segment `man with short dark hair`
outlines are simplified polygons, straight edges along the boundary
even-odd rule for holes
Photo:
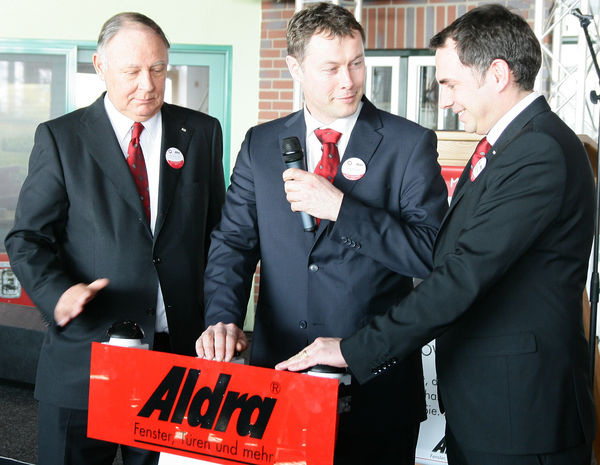
[[[593,233],[594,205],[594,180],[584,148],[576,136],[551,110],[543,97],[531,91],[541,62],[540,46],[526,20],[499,5],[488,5],[473,9],[431,39],[431,45],[436,51],[436,76],[441,87],[440,106],[458,114],[467,131],[485,135],[458,182],[449,210],[442,224],[434,249],[434,270],[409,296],[354,334],[343,339],[319,339],[277,368],[298,370],[320,363],[348,367],[361,383],[371,382],[389,367],[404,360],[413,351],[435,337],[439,398],[445,411],[447,452],[450,465],[565,465],[589,465],[594,429],[594,410],[588,372],[588,350],[582,325],[582,300]]]
[[[38,460],[43,465],[77,464],[81,465],[112,464],[118,445],[86,438],[91,342],[107,340],[107,330],[113,323],[131,319],[141,326],[151,349],[193,355],[196,336],[203,328],[202,283],[210,232],[219,219],[224,195],[221,127],[215,118],[163,102],[170,44],[159,26],[149,18],[138,13],[121,13],[108,20],[102,29],[93,62],[99,76],[105,81],[107,90],[94,104],[38,126],[28,174],[19,197],[14,227],[5,240],[13,270],[49,325],[38,363],[35,395],[38,400]],[[130,447],[121,447],[125,465],[155,464],[159,454]]]
[[[236,351],[248,346],[242,328],[254,271],[260,259],[260,286],[250,360],[252,364],[269,367],[303,347],[317,336],[342,336],[349,335],[388,306],[401,300],[413,288],[412,277],[425,277],[430,271],[431,248],[441,219],[447,208],[447,193],[437,160],[435,133],[413,123],[375,108],[363,95],[365,79],[363,29],[348,9],[328,3],[317,3],[295,14],[288,25],[288,66],[293,78],[301,84],[305,100],[304,110],[250,129],[239,153],[232,176],[221,223],[212,235],[205,283],[207,329],[196,344],[199,356],[229,360]],[[418,347],[386,376],[361,386],[353,380],[351,412],[342,414],[335,458],[335,464],[413,464],[420,421],[425,418],[424,386],[420,351]],[[296,168],[287,169],[281,153],[283,140],[295,136],[306,154],[307,171]],[[315,232],[305,232],[299,211],[320,219]]]

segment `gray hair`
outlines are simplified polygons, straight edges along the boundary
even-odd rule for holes
[[[158,24],[150,18],[140,13],[134,12],[123,12],[115,15],[107,20],[102,27],[98,38],[97,47],[97,52],[102,56],[106,45],[126,24],[135,23],[148,27],[162,40],[168,50],[170,48],[170,44],[166,36]]]

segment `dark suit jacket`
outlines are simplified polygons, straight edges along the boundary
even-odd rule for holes
[[[447,194],[437,161],[435,133],[403,119],[378,110],[366,98],[342,161],[356,156],[366,163],[366,174],[358,181],[347,180],[338,169],[333,185],[346,193],[336,223],[323,220],[315,234],[304,232],[299,214],[291,211],[284,190],[282,174],[286,167],[281,154],[281,142],[285,137],[297,136],[304,148],[306,128],[302,112],[249,129],[237,159],[220,224],[213,232],[205,282],[207,326],[219,322],[243,324],[253,273],[260,258],[260,288],[252,342],[251,363],[270,367],[292,355],[318,336],[347,336],[366,323],[371,317],[397,302],[412,289],[412,276],[423,277],[429,273],[431,262],[431,247],[447,205]],[[415,348],[407,361],[386,380],[377,380],[354,393],[352,410],[368,412],[371,420],[363,426],[376,430],[412,424],[424,418],[424,395],[420,352]],[[386,421],[373,421],[384,407],[387,411]],[[394,398],[390,406],[380,401]]]
[[[224,195],[221,128],[217,120],[201,113],[167,104],[161,109],[163,126],[158,210],[154,238],[147,222],[134,182],[105,110],[102,97],[92,105],[40,125],[37,130],[28,173],[19,198],[14,227],[5,240],[12,268],[49,325],[39,361],[36,388],[36,398],[64,407],[87,408],[90,349],[92,341],[107,340],[106,331],[113,322],[130,319],[141,325],[145,333],[145,342],[153,343],[158,282],[161,284],[173,349],[175,353],[195,355],[194,342],[203,329],[203,300],[202,283],[210,232],[219,219]],[[110,278],[110,285],[87,305],[83,313],[63,328],[55,327],[53,315],[54,307],[62,293],[75,283],[88,282],[101,277]],[[164,155],[169,147],[177,147],[186,158],[182,169],[170,168]]]
[[[463,173],[434,247],[434,269],[430,276],[400,304],[353,336],[342,341],[342,351],[353,373],[364,382],[436,336],[438,388],[446,413],[447,424],[459,442],[467,449],[506,454],[547,453],[593,440],[593,410],[587,370],[588,351],[582,327],[582,299],[593,232],[594,183],[590,165],[582,145],[573,132],[551,111],[543,98],[538,98],[507,127],[489,153],[487,167],[472,184],[468,179],[468,169]]]

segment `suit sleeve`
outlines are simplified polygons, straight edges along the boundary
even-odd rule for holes
[[[15,214],[15,224],[5,239],[5,243],[12,269],[48,324],[54,324],[54,308],[61,295],[75,283],[68,275],[65,265],[61,257],[61,242],[67,217],[68,201],[60,158],[54,136],[47,124],[41,124],[36,131],[33,149],[29,161],[29,171],[21,190]]]
[[[223,151],[223,142],[221,125],[217,120],[214,126],[212,138],[211,152],[212,172],[210,178],[211,185],[209,190],[210,194],[207,216],[206,235],[206,240],[204,245],[205,263],[207,263],[207,258],[210,245],[210,233],[218,224],[221,217],[222,207],[224,202],[225,192],[223,165],[222,157]]]
[[[338,217],[330,232],[330,239],[344,243],[360,243],[360,248],[356,251],[366,255],[390,269],[404,276],[423,278],[431,271],[433,244],[442,219],[447,209],[447,190],[437,161],[436,136],[432,131],[424,131],[422,136],[410,151],[407,164],[402,176],[400,198],[391,201],[400,205],[400,212],[391,212],[385,209],[366,205],[351,195],[345,195]]]
[[[234,323],[241,328],[245,317],[245,312],[249,298],[253,275],[257,265],[260,253],[254,185],[249,147],[252,134],[251,129],[247,134],[238,155],[227,194],[227,200],[223,209],[220,224],[211,235],[211,243],[205,275],[205,284],[204,288],[206,305],[205,322],[207,326],[220,322],[227,323]]]
[[[426,280],[397,305],[372,320],[368,325],[341,342],[342,353],[353,373],[361,383],[375,376],[378,367],[400,360],[439,335],[470,308],[532,245],[556,218],[561,205],[565,184],[565,166],[561,148],[553,139],[545,135],[527,133],[518,139],[518,145],[511,150],[519,152],[520,160],[490,174],[487,180],[487,188],[482,195],[472,215],[463,226],[456,240],[454,250],[443,257]]]

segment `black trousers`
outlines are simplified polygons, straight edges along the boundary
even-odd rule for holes
[[[448,461],[448,465],[589,465],[591,461],[592,444],[586,444],[555,452],[546,454],[515,455],[493,454],[476,451],[466,450],[462,445],[458,443],[451,431],[446,426],[446,449]]]
[[[408,427],[385,432],[375,432],[368,434],[349,431],[345,431],[341,422],[336,443],[334,465],[415,465],[415,452],[419,431],[419,423]]]
[[[118,444],[87,438],[87,422],[88,410],[62,408],[40,401],[38,409],[38,465],[112,465],[118,449]],[[127,446],[120,446],[124,465],[154,465],[158,464],[159,453]]]

